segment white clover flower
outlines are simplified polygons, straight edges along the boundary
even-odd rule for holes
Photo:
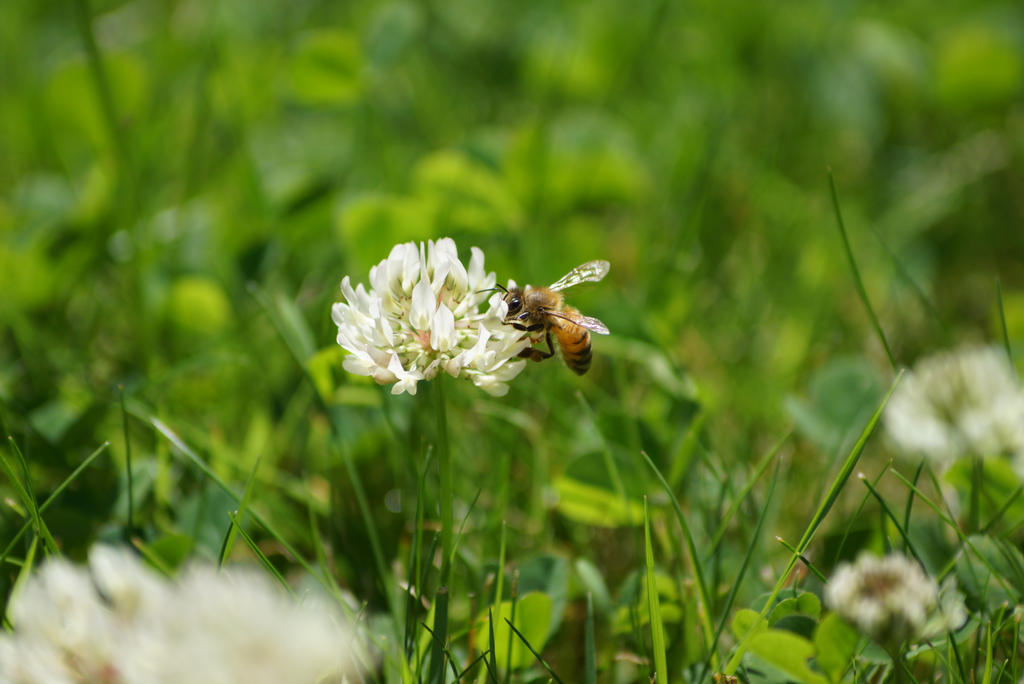
[[[361,655],[355,637],[328,606],[317,601],[293,602],[263,574],[235,570],[219,572],[211,567],[190,567],[178,583],[166,580],[144,567],[131,553],[97,546],[90,555],[91,573],[59,559],[48,561],[12,600],[10,614],[16,628],[13,634],[0,635],[0,681],[18,684],[103,682],[108,684],[194,682],[209,684],[340,681],[354,672]]]
[[[1001,456],[1011,459],[1019,474],[1024,478],[1024,391],[1004,353],[994,348],[967,348],[934,355],[919,361],[898,386],[887,406],[885,416],[887,431],[900,448],[925,455],[938,463],[947,465],[960,456],[994,457]]]
[[[473,246],[468,268],[461,263],[454,240],[444,238],[426,243],[404,243],[395,246],[388,257],[369,270],[370,291],[360,283],[353,289],[347,275],[340,284],[346,302],[332,305],[332,319],[338,327],[337,343],[349,352],[342,363],[348,372],[371,377],[379,384],[393,384],[392,393],[416,393],[417,383],[443,372],[468,379],[491,395],[501,396],[508,392],[507,383],[524,369],[525,361],[516,357],[530,342],[529,337],[502,322],[507,309],[500,295],[483,292],[495,287],[495,274],[484,272],[484,253]],[[481,314],[478,307],[488,301],[488,309]]]
[[[944,583],[942,595],[936,582],[926,575],[916,562],[899,553],[892,553],[882,558],[864,552],[854,564],[840,564],[825,587],[825,600],[829,608],[851,623],[860,631],[886,648],[896,648],[909,641],[928,638],[961,627],[966,618],[966,609],[952,579]]]

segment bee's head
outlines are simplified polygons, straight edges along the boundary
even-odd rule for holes
[[[523,290],[517,286],[506,292],[503,298],[507,305],[507,314],[506,318],[510,318],[514,317],[521,312],[523,305]]]

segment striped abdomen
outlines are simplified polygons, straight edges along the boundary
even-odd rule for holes
[[[551,332],[555,335],[562,352],[563,359],[569,368],[578,375],[585,374],[591,365],[592,354],[589,330],[583,327],[563,318],[549,316]],[[577,310],[571,307],[564,307],[562,311],[572,314],[578,314]]]

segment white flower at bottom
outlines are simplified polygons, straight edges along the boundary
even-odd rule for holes
[[[926,455],[938,463],[945,464],[962,456],[992,457],[1003,456],[1011,459],[1019,473],[1024,477],[1024,391],[1004,352],[994,348],[980,347],[941,353],[920,360],[898,386],[887,406],[885,415],[887,432],[901,448]]]
[[[263,574],[198,566],[188,569],[179,582],[168,581],[144,567],[131,552],[96,546],[90,555],[90,571],[58,559],[48,561],[11,600],[10,612],[15,632],[0,635],[0,682],[16,684],[50,684],[96,682],[109,684],[198,682],[207,684],[338,681],[355,671],[361,651],[353,632],[341,622],[330,607],[314,600],[296,604]]]
[[[930,637],[961,626],[966,616],[962,602],[952,583],[944,584],[941,601],[938,584],[928,577],[916,562],[899,553],[892,553],[882,558],[864,552],[854,564],[840,564],[825,587],[825,601],[831,609],[878,643],[888,648],[895,648],[910,641]]]
[[[338,328],[337,343],[349,352],[342,364],[349,373],[372,377],[378,384],[393,384],[392,393],[416,393],[418,381],[435,377],[439,371],[467,379],[494,396],[501,396],[509,390],[507,384],[526,364],[517,354],[531,343],[529,337],[502,322],[507,308],[499,294],[487,294],[496,284],[495,274],[484,272],[484,252],[473,246],[468,269],[459,259],[456,245],[449,237],[425,243],[404,243],[395,246],[388,257],[369,270],[370,291],[360,284],[353,288],[347,275],[340,286],[346,301],[333,304],[332,318]],[[488,307],[482,314],[478,308],[487,301]]]

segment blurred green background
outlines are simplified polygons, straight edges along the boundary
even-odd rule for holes
[[[1024,7],[1018,2],[748,2],[737,0],[317,2],[16,0],[0,6],[0,419],[31,462],[32,485],[43,497],[105,439],[112,453],[77,479],[47,516],[54,535],[70,555],[125,529],[124,439],[117,386],[124,386],[135,462],[136,536],[174,557],[217,554],[231,501],[175,456],[144,416],[157,415],[238,487],[261,455],[255,504],[312,554],[307,512],[317,513],[343,584],[378,608],[382,592],[338,453],[355,457],[389,560],[405,558],[424,445],[431,435],[428,398],[397,397],[342,372],[329,311],[344,274],[360,283],[396,242],[452,236],[465,259],[479,245],[499,279],[545,284],[589,258],[612,261],[609,279],[571,294],[571,302],[608,323],[613,335],[595,341],[595,367],[579,380],[556,361],[529,366],[500,401],[450,382],[461,511],[480,485],[478,538],[467,537],[466,554],[496,559],[495,524],[507,518],[515,557],[537,552],[589,553],[614,590],[636,559],[617,559],[620,530],[568,507],[569,484],[600,481],[600,451],[612,453],[630,481],[646,477],[635,455],[643,447],[711,521],[734,472],[743,472],[794,424],[786,475],[804,496],[858,430],[893,377],[856,292],[831,206],[826,169],[833,171],[854,254],[898,364],[956,343],[1001,341],[996,282],[1000,278],[1010,340],[1017,350],[1024,335]],[[798,534],[814,501],[798,497],[780,512],[774,532]],[[9,540],[24,519],[14,503],[0,510],[0,539]]]

